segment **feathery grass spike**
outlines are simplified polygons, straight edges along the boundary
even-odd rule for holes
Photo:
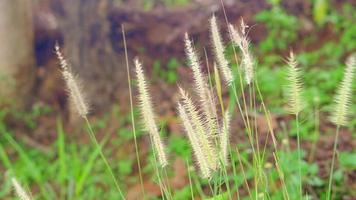
[[[233,76],[231,70],[228,65],[230,65],[229,64],[225,57],[224,52],[224,47],[217,24],[217,21],[215,16],[213,15],[210,21],[210,25],[211,35],[213,43],[215,53],[218,64],[218,65],[221,69],[221,71],[225,80],[225,81],[229,86],[231,84],[233,80]]]
[[[228,163],[228,153],[229,137],[229,133],[231,116],[228,110],[227,112],[226,110],[225,115],[223,120],[223,124],[221,132],[220,141],[220,146],[221,154],[222,162],[223,160],[225,167]]]
[[[188,116],[186,109],[179,103],[178,104],[178,111],[184,127],[189,139],[193,149],[194,154],[197,160],[199,168],[201,172],[203,178],[209,178],[211,174],[210,171],[207,161],[204,155],[203,149],[202,149],[198,138],[191,122],[191,120]]]
[[[352,83],[355,71],[356,65],[356,55],[351,55],[347,60],[346,65],[346,69],[344,73],[344,77],[338,90],[334,100],[335,102],[334,111],[332,116],[331,119],[332,122],[337,125],[342,126],[346,125],[348,120],[347,118],[352,95]]]
[[[88,104],[83,94],[81,86],[78,80],[73,74],[70,70],[67,63],[62,54],[58,45],[55,46],[55,50],[58,60],[59,58],[61,69],[62,67],[62,75],[66,83],[69,93],[70,99],[75,107],[76,110],[79,115],[84,118],[86,117],[89,111]]]
[[[203,151],[209,167],[212,171],[217,169],[217,156],[214,149],[211,144],[209,136],[206,132],[204,127],[204,123],[196,108],[187,93],[181,88],[179,88],[183,101],[183,106],[187,111],[189,118],[190,118],[198,139],[201,147]]]
[[[303,104],[301,96],[302,88],[302,84],[300,80],[300,72],[298,68],[297,67],[298,64],[293,53],[294,52],[290,52],[290,55],[287,62],[289,67],[288,68],[287,80],[289,81],[287,94],[289,99],[289,111],[293,114],[298,114],[303,108]]]
[[[18,197],[22,200],[31,200],[30,195],[27,194],[27,193],[17,180],[16,178],[11,178],[12,184]]]
[[[166,155],[164,150],[164,146],[159,134],[158,128],[155,122],[155,115],[153,111],[153,108],[150,95],[147,88],[146,82],[143,71],[142,66],[138,59],[135,59],[136,74],[137,78],[139,94],[140,107],[144,126],[150,135],[153,143],[153,145],[156,151],[159,162],[162,167],[165,167],[168,163]]]
[[[241,20],[241,28],[240,32],[236,30],[232,24],[229,24],[229,30],[231,39],[239,48],[242,53],[242,60],[241,64],[243,69],[245,73],[245,78],[248,85],[252,82],[254,74],[253,59],[251,52],[249,50],[249,46],[250,42],[246,34],[246,26],[243,20]]]
[[[214,113],[216,112],[214,108],[215,108],[214,101],[206,82],[207,78],[202,73],[198,58],[191,40],[190,40],[188,35],[186,32],[184,42],[185,40],[185,48],[186,52],[189,62],[191,68],[193,72],[193,75],[196,88],[195,89],[200,99],[204,114],[208,123],[209,133],[210,135],[214,135],[217,131],[217,123],[216,118]]]

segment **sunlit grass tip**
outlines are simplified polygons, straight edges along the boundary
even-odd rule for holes
[[[298,114],[303,108],[303,101],[301,96],[302,92],[303,85],[301,81],[301,75],[299,67],[298,69],[298,64],[295,57],[293,52],[291,51],[287,61],[288,66],[287,79],[288,82],[287,89],[286,93],[288,97],[288,102],[289,106],[288,110],[293,114]]]
[[[231,39],[234,44],[238,46],[242,54],[241,66],[245,73],[245,79],[247,84],[251,84],[253,80],[254,74],[254,65],[252,53],[249,51],[250,41],[247,36],[246,31],[247,26],[242,19],[241,21],[240,30],[236,30],[232,24],[229,24],[228,27]]]
[[[84,118],[88,115],[89,111],[89,107],[86,99],[83,93],[83,89],[82,88],[79,80],[73,74],[68,66],[68,65],[62,54],[58,45],[55,46],[55,50],[58,60],[60,61],[60,65],[62,70],[62,75],[66,83],[67,88],[69,92],[69,96],[75,108],[75,109],[79,115],[80,116]]]
[[[218,65],[219,69],[220,68],[223,75],[225,81],[227,85],[230,85],[232,83],[233,79],[232,71],[231,70],[229,67],[229,63],[225,57],[224,52],[225,47],[224,47],[217,23],[217,21],[215,15],[213,15],[210,21],[210,26],[211,36],[215,53],[216,58]]]
[[[354,76],[356,65],[355,63],[356,55],[354,54],[347,59],[346,64],[346,69],[344,73],[344,77],[341,83],[334,99],[335,104],[334,107],[332,114],[331,119],[332,122],[337,125],[342,126],[346,125],[348,121],[349,108],[351,103],[352,93],[352,83]]]
[[[137,84],[138,86],[139,96],[138,96],[140,103],[141,114],[143,122],[143,124],[146,130],[149,133],[153,143],[153,146],[157,154],[158,160],[161,167],[165,167],[168,163],[167,157],[165,152],[165,148],[162,141],[160,137],[159,130],[155,122],[155,118],[156,118],[154,113],[150,95],[147,86],[143,71],[142,66],[138,59],[135,59],[134,61],[136,69]]]
[[[31,200],[31,197],[30,196],[24,189],[17,180],[17,179],[13,177],[12,179],[11,177],[11,181],[16,193],[16,195],[20,198],[18,199],[25,200]]]

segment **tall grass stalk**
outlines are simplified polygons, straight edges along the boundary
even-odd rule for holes
[[[341,126],[345,126],[347,124],[348,120],[349,108],[351,103],[352,91],[352,84],[356,67],[356,55],[351,55],[346,62],[346,69],[344,73],[344,77],[340,85],[334,100],[335,102],[334,111],[331,117],[331,121],[337,126],[336,131],[333,149],[333,153],[331,166],[330,173],[328,188],[327,193],[327,200],[331,200],[331,191],[333,176],[335,161],[339,135],[339,130]]]
[[[146,131],[148,132],[153,149],[154,163],[155,168],[162,195],[162,196],[166,195],[171,200],[171,195],[169,191],[170,190],[163,181],[162,176],[159,170],[159,165],[165,172],[165,168],[168,164],[168,160],[166,154],[164,145],[160,137],[162,129],[158,129],[157,125],[155,121],[156,117],[154,112],[150,94],[146,81],[142,66],[138,59],[134,60],[135,65],[137,82],[139,95],[138,94],[139,104],[141,112],[142,122]]]
[[[297,134],[297,146],[298,150],[297,148],[298,154],[298,166],[299,182],[299,188],[300,198],[301,200],[303,196],[302,187],[302,182],[301,167],[301,163],[302,159],[301,154],[300,135],[299,124],[299,114],[295,114],[295,119]]]
[[[288,84],[287,92],[289,105],[289,111],[295,116],[295,120],[297,135],[297,140],[298,162],[299,185],[300,200],[303,196],[302,187],[301,162],[302,161],[301,152],[300,140],[299,119],[299,115],[302,109],[303,109],[302,96],[301,98],[302,89],[303,85],[301,81],[301,75],[300,71],[297,67],[298,64],[294,55],[292,51],[291,51],[287,62],[288,66],[288,72],[287,76]]]
[[[249,43],[244,31],[246,26],[242,22],[241,26],[242,30],[242,35],[238,35],[233,26],[228,23],[227,16],[224,9],[224,13],[227,25],[229,28],[229,32],[230,38],[233,43],[239,47],[242,53],[242,61],[240,65],[244,70],[250,98],[250,106],[248,107],[246,101],[242,79],[241,71],[239,67],[237,67],[237,71],[239,76],[241,92],[242,96],[242,100],[244,108],[244,115],[240,104],[237,96],[235,83],[232,84],[233,90],[238,107],[247,130],[248,139],[249,139],[253,153],[253,161],[254,171],[258,174],[254,177],[255,187],[255,195],[258,199],[258,188],[262,173],[261,169],[262,170],[260,161],[259,142],[256,123],[256,117],[254,122],[256,131],[252,129],[254,128],[251,125],[249,116],[248,111],[249,108],[255,109],[255,99],[254,88],[251,84],[253,77],[253,63],[251,55],[249,51]],[[234,57],[237,64],[238,62],[237,55],[234,44],[233,49]],[[257,148],[255,150],[255,143]]]
[[[334,140],[333,148],[333,152],[331,166],[329,177],[328,185],[327,196],[326,200],[330,200],[332,199],[331,196],[332,180],[333,180],[334,170],[335,161],[337,149],[338,144],[339,136],[340,125],[337,125],[336,132]]]
[[[127,72],[128,84],[129,91],[130,105],[130,112],[132,127],[134,138],[134,142],[136,158],[138,169],[140,184],[140,185],[142,192],[143,198],[146,199],[145,194],[142,175],[140,158],[139,153],[138,147],[136,130],[134,114],[133,107],[132,89],[131,86],[131,77],[129,67],[129,62],[127,48],[125,32],[124,25],[122,25],[122,32],[124,45],[125,55],[126,68]]]
[[[194,199],[194,193],[192,183],[192,179],[190,169],[189,162],[187,158],[186,160],[186,164],[188,175],[190,189],[191,195],[191,199]]]
[[[67,85],[69,92],[71,102],[72,101],[79,116],[83,118],[86,124],[90,138],[92,142],[96,147],[99,151],[100,156],[105,165],[107,170],[113,181],[117,190],[118,190],[119,194],[122,199],[125,199],[121,189],[104,154],[103,155],[102,149],[97,140],[95,134],[87,117],[88,112],[88,105],[84,96],[81,88],[78,81],[70,70],[67,63],[62,54],[58,45],[55,46],[55,51],[60,62],[60,65],[62,69],[62,74]]]

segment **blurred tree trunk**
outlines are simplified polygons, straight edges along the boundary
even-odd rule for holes
[[[11,105],[18,108],[22,108],[30,103],[30,99],[34,80],[35,71],[33,45],[32,13],[31,12],[31,1],[25,0],[1,0],[0,3],[0,105]]]
[[[82,1],[60,0],[53,0],[63,7],[56,11],[64,37],[64,52],[73,70],[79,77],[82,81],[87,98],[93,108],[93,112],[97,112],[104,111],[111,107],[111,103],[115,101],[122,96],[118,91],[120,91],[119,87],[127,87],[126,80],[126,73],[124,62],[124,58],[121,53],[115,52],[112,46],[112,42],[110,36],[110,23],[108,19],[109,10],[113,5],[113,0],[90,0]]]

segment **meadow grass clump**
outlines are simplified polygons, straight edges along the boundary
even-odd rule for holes
[[[259,87],[258,78],[255,73],[257,62],[250,49],[250,41],[248,37],[247,26],[242,19],[238,29],[233,25],[227,23],[228,30],[226,31],[233,49],[233,54],[237,68],[237,74],[233,74],[232,63],[225,55],[225,46],[219,30],[216,17],[212,16],[210,20],[210,32],[214,56],[214,74],[204,74],[203,66],[193,42],[187,32],[184,36],[184,48],[194,83],[191,88],[184,88],[178,87],[179,97],[176,103],[176,111],[186,137],[189,141],[197,168],[198,176],[190,171],[190,157],[186,160],[189,179],[189,198],[196,198],[193,190],[197,190],[202,199],[244,199],[247,195],[249,199],[274,199],[274,195],[279,199],[292,200],[297,199],[301,200],[308,196],[303,191],[302,164],[299,115],[304,109],[305,100],[303,97],[304,85],[302,81],[304,77],[299,68],[296,56],[291,51],[287,61],[287,72],[284,77],[287,82],[286,91],[288,103],[287,111],[295,117],[297,137],[297,156],[290,152],[289,147],[275,136],[271,113],[266,106]],[[130,102],[132,130],[134,138],[138,169],[143,199],[150,199],[150,194],[145,192],[144,182],[149,181],[158,182],[160,193],[163,199],[188,199],[173,195],[177,188],[172,188],[172,180],[168,171],[170,167],[168,159],[168,153],[172,152],[167,142],[167,148],[161,137],[162,129],[157,126],[158,117],[155,112],[148,84],[142,64],[138,59],[134,59],[135,79],[137,83],[138,97],[138,106],[143,127],[148,134],[150,138],[154,159],[152,164],[156,173],[156,177],[146,180],[152,168],[145,168],[141,173],[141,165],[136,132],[133,101],[131,87],[131,78],[126,46],[125,34],[123,30]],[[119,194],[119,199],[125,199],[114,172],[102,151],[102,147],[98,142],[88,118],[89,111],[88,102],[84,94],[85,90],[69,67],[57,44],[55,51],[60,62],[63,77],[68,91],[69,97],[78,115],[85,120],[89,136],[102,160]],[[327,200],[331,199],[333,175],[340,127],[348,124],[348,113],[352,95],[352,82],[355,71],[355,56],[351,56],[347,61],[344,77],[336,94],[331,120],[337,127],[335,136],[328,188],[326,192]],[[19,198],[27,200],[32,199],[13,177],[12,183]],[[230,138],[238,134],[246,134],[248,141],[247,145],[232,144]],[[264,142],[260,137],[262,133],[261,126],[258,122],[258,116],[264,119],[267,132]],[[233,118],[237,115],[241,118],[240,129],[233,133],[230,127],[238,122]],[[268,149],[270,138],[274,149]],[[226,87],[222,87],[220,73]],[[79,191],[84,187],[82,182]],[[241,148],[245,148],[243,152],[240,153]],[[288,135],[287,127],[284,131]],[[241,193],[242,189],[248,192]]]

